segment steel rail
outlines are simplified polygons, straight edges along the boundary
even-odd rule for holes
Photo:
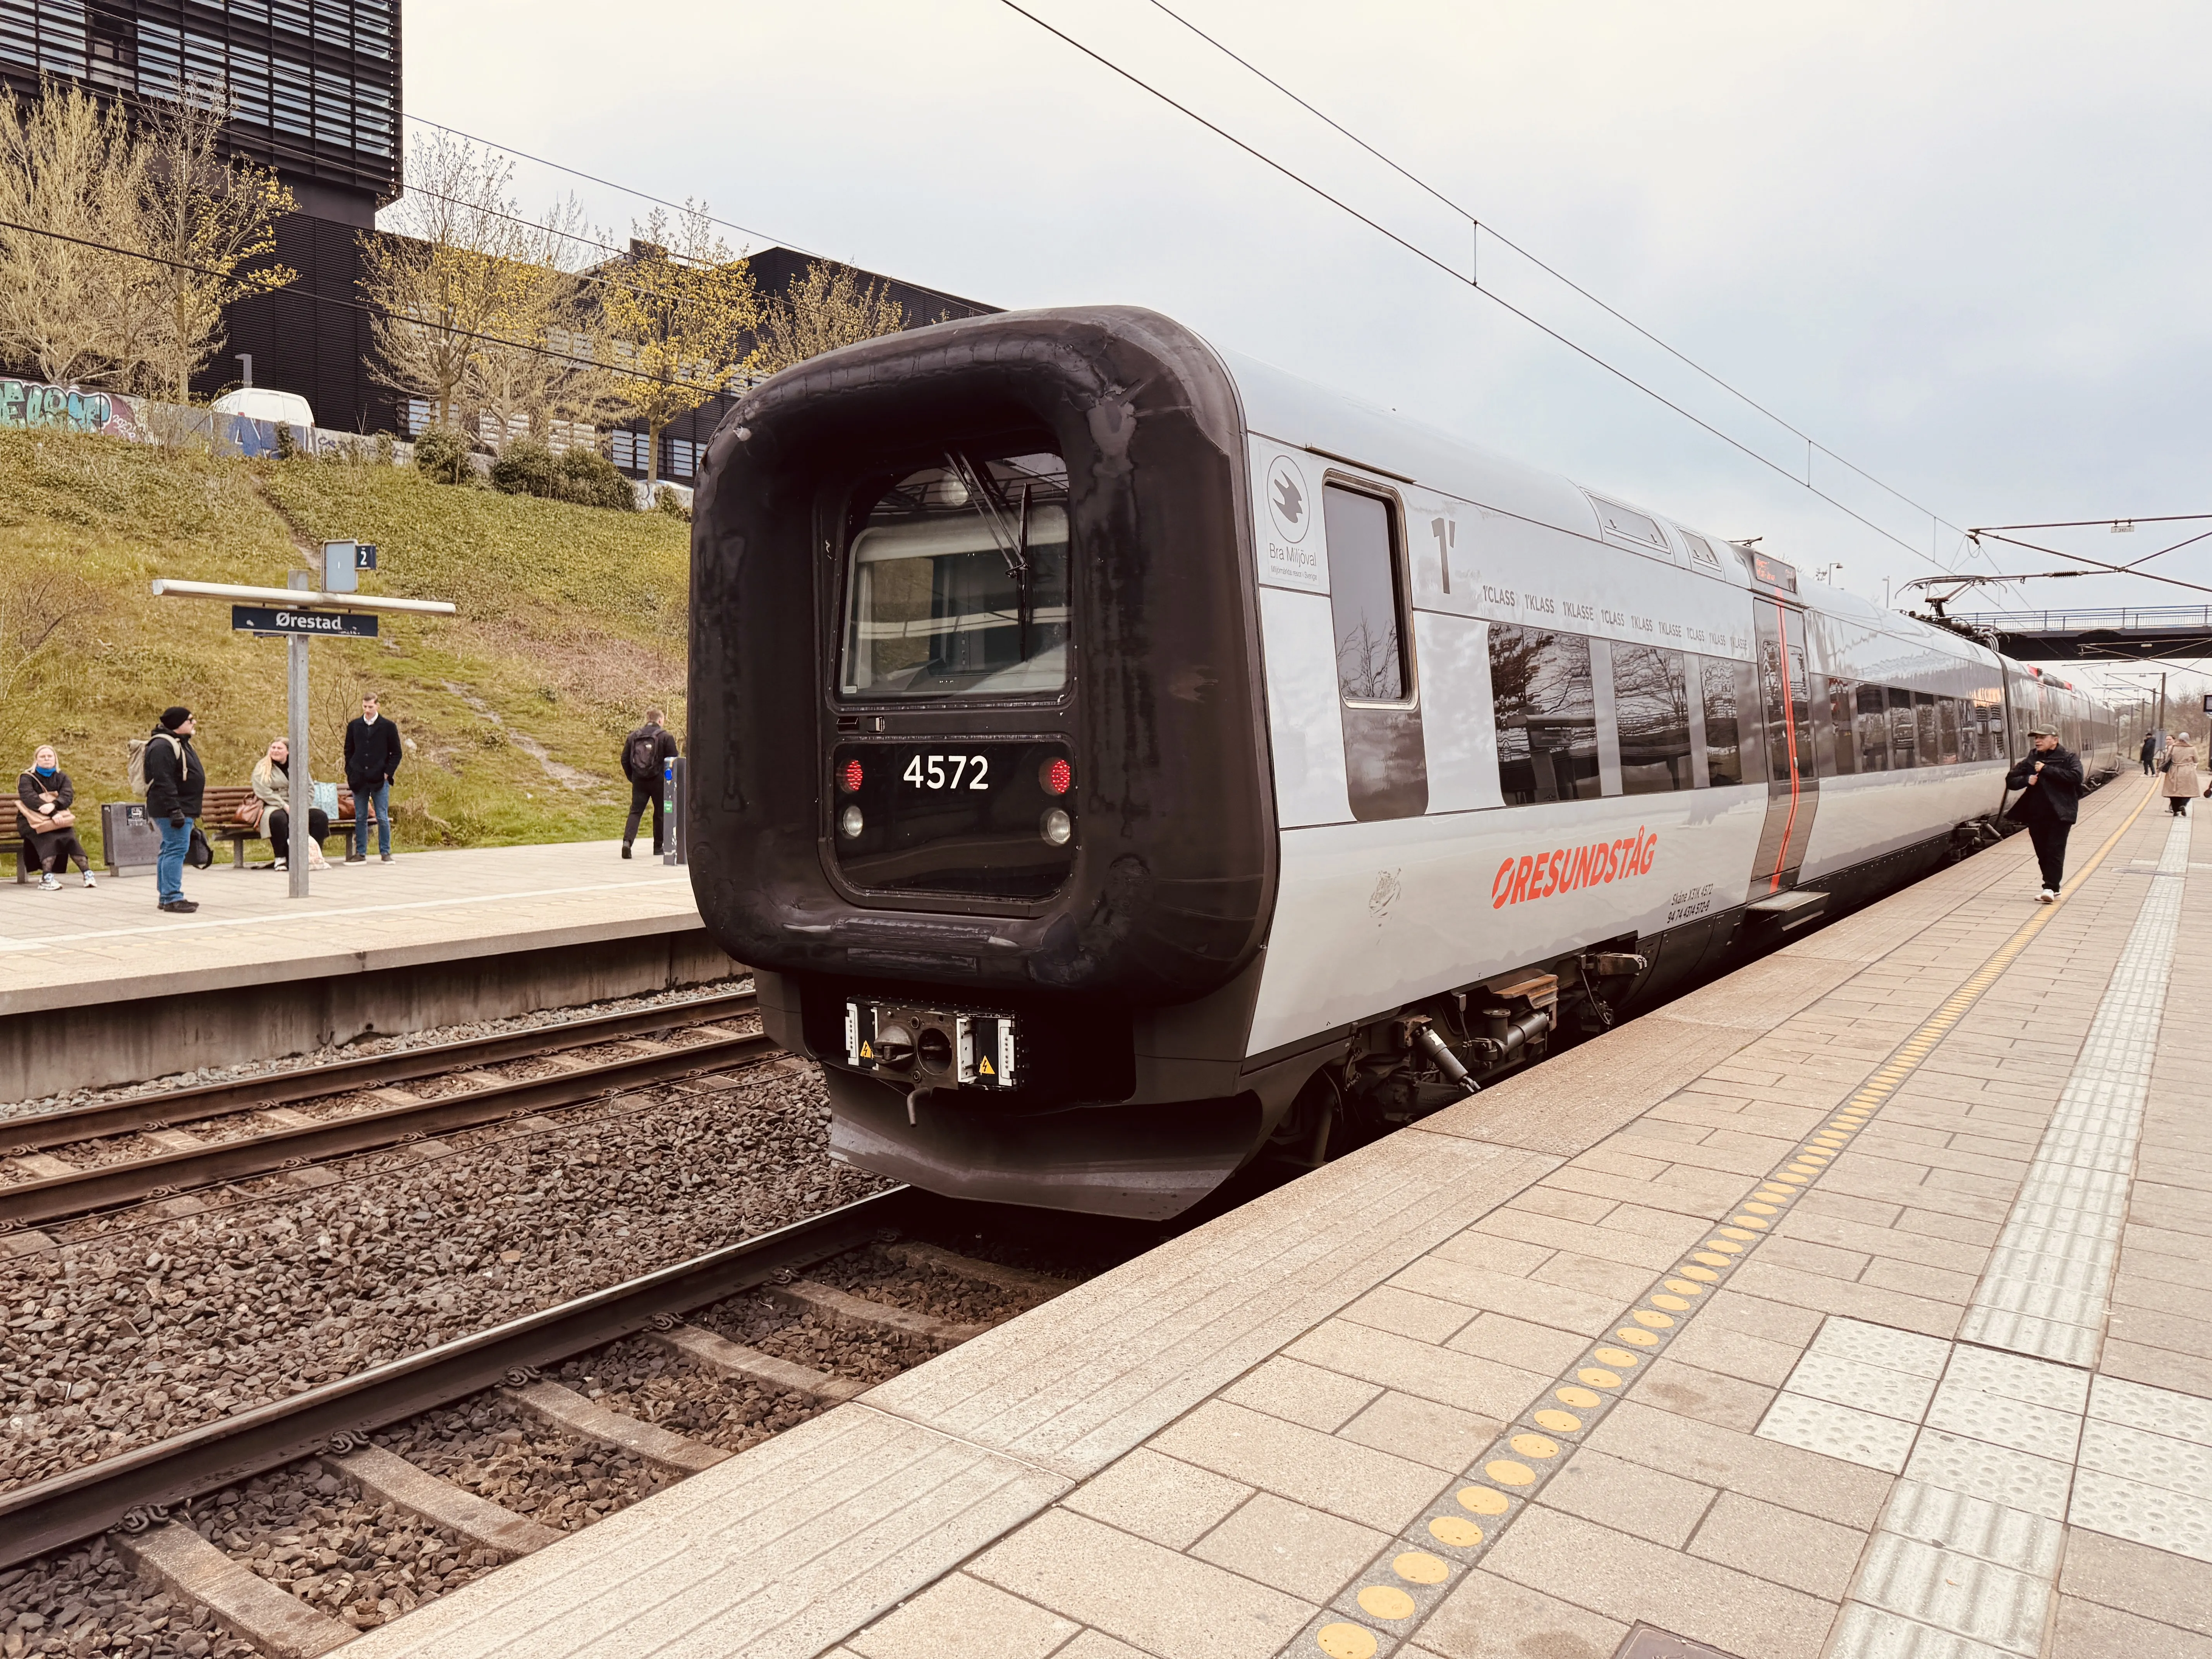
[[[779,1050],[772,1039],[758,1034],[720,1036],[675,1049],[548,1078],[500,1083],[442,1097],[398,1103],[331,1120],[0,1187],[0,1230],[60,1219],[118,1205],[347,1156],[532,1112],[573,1104],[628,1087],[766,1056]]]
[[[421,1077],[753,1013],[757,1005],[753,992],[736,993],[329,1062],[286,1071],[149,1093],[106,1103],[0,1121],[0,1146],[17,1156],[71,1143],[288,1103],[325,1095],[383,1086]]]
[[[0,1495],[0,1571],[120,1525],[135,1533],[166,1517],[166,1507],[252,1477],[421,1412],[434,1409],[641,1330],[662,1316],[680,1316],[866,1243],[881,1229],[904,1227],[917,1200],[913,1189],[902,1187],[334,1382]]]

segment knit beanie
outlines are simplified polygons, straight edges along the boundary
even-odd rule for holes
[[[164,730],[173,732],[191,718],[191,711],[184,706],[173,706],[164,711],[159,718],[159,724]]]

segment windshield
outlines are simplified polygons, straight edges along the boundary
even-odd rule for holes
[[[1066,477],[1062,459],[1048,453],[981,461],[952,451],[943,465],[909,473],[881,495],[848,549],[840,690],[848,699],[944,697],[1056,692],[1066,683],[1068,623]]]

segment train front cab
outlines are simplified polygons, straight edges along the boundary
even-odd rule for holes
[[[1259,680],[1241,420],[1235,389],[1211,349],[1174,323],[1135,308],[993,316],[870,342],[797,367],[746,395],[714,439],[695,507],[691,658],[694,885],[714,935],[757,973],[765,1025],[781,1042],[825,1063],[836,1155],[945,1194],[1110,1213],[1173,1215],[1224,1179],[1261,1136],[1260,1102],[1238,1084],[1250,998],[1273,892],[1276,844]]]

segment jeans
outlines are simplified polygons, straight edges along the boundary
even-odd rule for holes
[[[159,820],[161,843],[156,863],[158,900],[162,904],[182,898],[181,877],[195,820],[186,817],[179,828],[167,817]]]
[[[633,796],[623,836],[623,846],[629,847],[635,840],[646,807],[649,803],[651,810],[653,850],[656,854],[664,852],[664,799],[659,783],[646,784],[633,781]]]
[[[2063,885],[2065,852],[2072,824],[2047,821],[2033,821],[2027,827],[2039,863],[2043,885],[2054,892]]]
[[[391,826],[389,800],[390,786],[387,781],[371,785],[352,782],[348,785],[356,799],[356,824],[353,838],[353,851],[356,856],[366,857],[368,844],[368,826],[373,811],[377,824],[380,855],[389,855],[391,849]]]

